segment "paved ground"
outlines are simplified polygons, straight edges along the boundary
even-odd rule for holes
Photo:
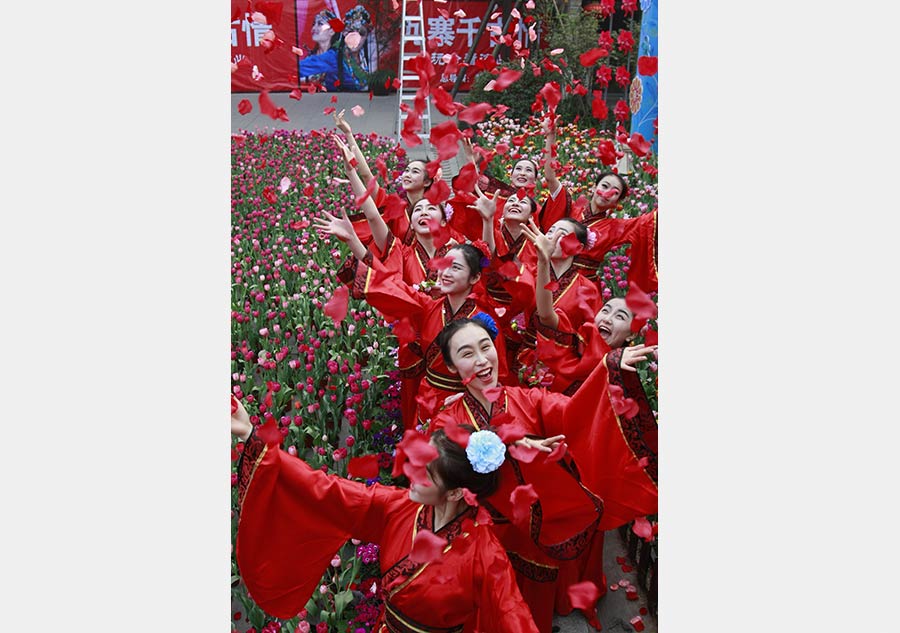
[[[288,93],[274,93],[269,96],[277,107],[284,107],[290,122],[278,121],[260,113],[257,93],[236,93],[231,95],[232,133],[285,129],[334,131],[333,116],[322,113],[327,106],[346,110],[345,117],[355,133],[373,133],[396,138],[398,99],[396,94],[369,99],[367,93],[336,93],[337,103],[332,103],[332,94],[320,93],[303,95],[301,100],[290,99]],[[624,591],[609,591],[600,601],[598,615],[605,632],[633,632],[630,620],[639,614],[639,608],[648,606],[646,598],[642,593],[637,601],[627,601]],[[637,586],[637,572],[633,571],[625,573],[616,562],[616,557],[627,557],[626,546],[617,531],[607,532],[604,544],[604,570],[610,585],[624,578]],[[589,633],[593,630],[581,614],[576,612],[567,616],[555,616],[554,628],[558,627],[558,633]],[[448,179],[458,173],[460,165],[455,158],[444,163],[444,177]],[[649,614],[642,616],[645,633],[657,633],[657,619]],[[403,144],[412,158],[423,158],[427,149],[424,145],[410,148]],[[237,106],[242,99],[248,99],[254,108],[246,115],[240,115]],[[432,124],[437,125],[449,118],[432,109]],[[351,114],[351,108],[360,105],[366,111],[360,118]],[[250,625],[245,622],[235,622],[242,633]],[[236,604],[231,611],[240,611],[240,604]],[[458,95],[457,101],[463,101],[463,95]]]

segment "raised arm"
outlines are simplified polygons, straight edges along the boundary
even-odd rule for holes
[[[533,243],[538,256],[537,263],[537,273],[535,285],[536,313],[543,324],[552,328],[558,328],[559,317],[554,310],[552,292],[546,288],[550,281],[550,257],[563,233],[557,231],[552,238],[549,238],[540,231],[533,218],[529,218],[527,226],[523,224],[522,230],[527,239]]]
[[[548,191],[551,196],[556,194],[560,186],[553,163],[556,158],[555,153],[555,147],[557,139],[555,123],[548,117],[541,126],[545,136],[544,157],[544,175],[547,182]]]
[[[361,208],[368,222],[376,247],[382,252],[385,248],[391,231],[379,213],[372,195],[368,195],[362,204]],[[364,184],[357,170],[360,164],[349,147],[336,135],[331,135],[342,152],[344,159],[345,168],[354,196],[358,198],[366,192],[366,183],[370,181],[371,177]],[[377,192],[377,185],[373,193]]]
[[[500,190],[496,190],[492,198],[488,198],[476,185],[475,191],[479,195],[474,204],[468,207],[476,210],[482,218],[482,240],[487,244],[492,255],[496,254],[496,248],[494,234],[494,216],[496,212],[496,201]]]
[[[320,236],[329,235],[336,237],[349,246],[354,257],[360,261],[365,261],[367,255],[369,251],[362,243],[355,231],[352,224],[347,216],[346,211],[342,209],[340,217],[335,216],[323,210],[324,218],[315,218],[313,223]]]
[[[345,110],[343,109],[339,112],[333,113],[336,128],[343,132],[347,140],[347,144],[357,161],[357,171],[361,179],[366,184],[374,176],[352,132],[351,127],[344,117]],[[373,192],[373,198],[377,199],[377,195],[380,184],[376,184],[376,188]]]

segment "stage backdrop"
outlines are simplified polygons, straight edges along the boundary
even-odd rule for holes
[[[279,21],[268,24],[254,22],[245,2],[239,9],[232,5],[232,62],[239,63],[238,70],[232,74],[232,92],[289,91],[317,81],[331,91],[368,91],[368,74],[380,68],[397,73],[400,41],[400,9],[393,10],[392,0],[284,0]],[[425,0],[423,7],[426,37],[431,43],[429,50],[437,72],[435,83],[450,89],[457,75],[446,73],[444,56],[455,52],[462,62],[468,53],[488,6],[486,1],[454,1],[443,3]],[[490,33],[486,28],[471,63],[491,55]],[[333,15],[344,22],[344,31],[336,36],[326,25]],[[470,87],[474,74],[469,73],[459,89],[465,91]],[[521,24],[519,38],[527,45],[527,29]],[[489,21],[488,26],[501,26],[499,17]],[[339,57],[343,64],[343,73],[337,73]]]

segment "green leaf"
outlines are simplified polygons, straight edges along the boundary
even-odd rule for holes
[[[349,590],[345,590],[335,594],[335,608],[338,619],[340,618],[345,608],[349,605],[353,598],[353,593]]]

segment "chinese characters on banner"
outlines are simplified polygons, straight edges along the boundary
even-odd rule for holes
[[[373,0],[363,3],[356,0],[285,0],[281,17],[277,24],[253,23],[250,12],[232,21],[232,63],[248,58],[232,76],[232,92],[287,91],[317,81],[329,91],[368,91],[368,74],[381,67],[397,73],[400,42],[400,10],[394,11],[389,0]],[[441,3],[424,0],[423,9],[428,47],[436,72],[435,84],[450,88],[457,78],[455,73],[445,73],[445,57],[455,53],[462,63],[476,37],[488,5],[487,1],[460,1]],[[476,49],[472,64],[492,54],[491,29],[499,31],[501,20],[500,16],[489,21]],[[346,26],[341,34],[332,32],[327,22],[334,17],[340,18]],[[526,48],[529,44],[526,25],[520,24],[517,38]],[[270,48],[262,40],[268,31],[274,31],[279,45]],[[460,87],[463,92],[470,88],[475,72],[470,69]]]

